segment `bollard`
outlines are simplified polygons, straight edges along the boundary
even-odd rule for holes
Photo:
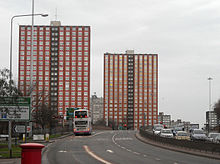
[[[21,144],[20,146],[22,149],[22,151],[21,164],[41,164],[41,151],[44,146],[44,145],[36,143],[27,143],[25,144]]]
[[[49,134],[47,132],[45,139],[46,137],[46,142],[49,142]]]
[[[23,136],[23,142],[25,142],[26,137],[24,133]]]

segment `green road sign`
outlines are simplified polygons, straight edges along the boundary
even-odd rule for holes
[[[30,118],[30,105],[31,101],[30,97],[0,97],[0,119],[1,121],[6,120],[18,120],[22,121],[29,120]]]

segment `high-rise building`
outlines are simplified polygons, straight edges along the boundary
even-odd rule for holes
[[[159,112],[158,119],[158,123],[162,124],[169,128],[170,128],[171,124],[171,115],[167,115],[163,113],[165,112]]]
[[[97,97],[96,93],[91,97],[90,101],[91,105],[90,103],[91,111],[90,109],[91,113],[92,123],[95,124],[99,121],[103,121],[103,97]]]
[[[57,110],[60,115],[66,116],[66,110],[69,108],[90,108],[90,35],[90,26],[61,26],[60,21],[53,21],[50,26],[34,26],[33,41],[33,51],[32,60],[31,59],[31,25],[19,25],[19,78],[18,85],[23,94],[27,95],[31,92],[33,103],[32,105],[35,110],[38,106],[43,103],[47,105],[53,110]],[[33,71],[31,71],[31,60],[33,61],[32,65]]]
[[[206,111],[206,126],[207,130],[211,131],[217,129],[218,125],[218,120],[217,115],[215,111]]]
[[[152,125],[158,122],[158,60],[158,54],[134,54],[134,50],[129,50],[124,54],[117,54],[105,53],[104,56],[104,118],[108,125],[117,126],[126,126],[127,129],[138,129],[142,126]]]

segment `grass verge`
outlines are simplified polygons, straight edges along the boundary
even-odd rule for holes
[[[8,144],[0,144],[0,158],[10,158],[10,152],[8,148]],[[20,149],[19,145],[12,145],[12,157],[15,158],[20,158],[21,156],[21,147]]]

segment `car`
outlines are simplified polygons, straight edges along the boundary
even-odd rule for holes
[[[190,140],[190,138],[189,134],[185,131],[178,131],[176,134],[175,138],[179,140]]]
[[[220,135],[220,133],[209,133],[208,136],[207,141],[211,142],[215,142],[215,138],[219,135]]]
[[[155,124],[153,127],[153,134],[158,135],[160,132],[162,128],[163,130],[163,125],[161,124]]]
[[[173,138],[173,133],[171,129],[162,129],[160,133],[161,138],[162,137]]]
[[[220,133],[215,137],[213,142],[218,143],[220,143]]]
[[[200,140],[201,141],[207,141],[207,137],[204,131],[199,129],[196,129],[192,130],[190,137],[192,141]]]
[[[155,127],[157,128],[153,129],[153,134],[158,135],[159,135],[159,134],[163,128],[161,127]]]

